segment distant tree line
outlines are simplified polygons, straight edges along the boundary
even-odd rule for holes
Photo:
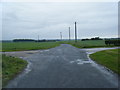
[[[61,41],[59,40],[45,40],[47,39],[40,40],[28,39],[14,39],[13,42],[52,42]]]
[[[104,40],[98,37],[94,37],[96,38],[87,39],[89,38],[85,39],[81,39],[81,41],[92,40]]]
[[[13,42],[34,42],[36,40],[30,39],[14,39]]]
[[[107,45],[111,45],[120,46],[120,40],[105,40],[105,44]]]
[[[61,41],[59,40],[48,40],[44,39],[42,40],[35,40],[35,42],[52,42]]]

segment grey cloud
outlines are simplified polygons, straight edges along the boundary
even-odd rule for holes
[[[42,39],[43,38],[49,39],[54,38],[59,38],[59,32],[63,32],[63,36],[64,38],[68,38],[68,27],[71,26],[71,31],[72,39],[74,36],[74,22],[77,21],[78,32],[79,38],[86,37],[101,36],[99,37],[108,36],[115,36],[117,33],[117,18],[118,20],[117,13],[118,15],[117,8],[117,3],[8,3],[4,5],[3,20],[3,35],[4,35],[3,39],[23,38],[25,37],[32,38],[36,37],[39,33]],[[11,36],[9,35],[14,34]]]

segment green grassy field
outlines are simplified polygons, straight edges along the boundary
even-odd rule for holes
[[[76,41],[61,41],[61,43],[71,44],[72,45],[78,48],[90,48],[103,47],[114,47],[114,45],[107,46],[105,45],[105,41],[103,40],[95,40],[81,41],[79,39],[77,43],[74,42]]]
[[[5,56],[7,55],[2,55],[2,85],[5,86],[8,82],[8,81],[12,79],[18,74],[26,67],[27,63],[27,61],[17,58],[11,57]]]
[[[0,51],[17,51],[30,50],[44,49],[47,49],[55,47],[61,45],[59,43],[55,42],[44,42],[40,43],[36,42],[4,42],[6,43],[2,43],[2,50]]]
[[[81,41],[75,44],[72,45],[75,46],[79,48],[86,48],[99,47],[105,47],[106,46],[104,40],[92,40],[88,41]]]
[[[105,66],[110,69],[116,73],[118,73],[120,76],[120,70],[119,72],[120,68],[120,60],[118,56],[120,55],[120,53],[117,51],[120,51],[120,49],[116,49],[112,50],[106,50],[98,52],[95,53],[90,55],[90,59],[91,58],[97,62],[98,63]]]
[[[96,40],[82,41],[78,40],[78,41],[76,44],[74,40],[70,40],[72,41],[65,41],[51,42],[6,42],[2,43],[2,48],[0,48],[0,51],[17,51],[30,50],[45,49],[47,49],[55,47],[60,45],[61,44],[70,44],[78,48],[88,48],[103,47],[114,47],[114,45],[107,46],[105,45],[105,41],[103,40]]]

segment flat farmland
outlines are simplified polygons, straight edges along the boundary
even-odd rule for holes
[[[67,44],[71,44],[71,45],[76,47],[79,48],[94,48],[105,47],[116,47],[114,45],[110,45],[108,46],[105,44],[105,40],[88,40],[84,41],[78,40],[76,44],[74,40],[70,40],[72,41],[61,41],[61,43]]]
[[[2,50],[0,51],[17,51],[30,50],[44,49],[47,49],[55,47],[61,45],[59,43],[55,42],[41,42],[43,43],[35,42],[5,42],[3,43],[2,44]]]
[[[70,40],[72,41],[64,41],[50,42],[6,42],[0,43],[1,45],[2,43],[2,48],[0,48],[0,51],[4,51],[2,52],[7,51],[20,51],[29,50],[33,50],[46,49],[53,48],[60,45],[61,44],[71,44],[71,45],[76,47],[79,48],[90,48],[105,47],[116,47],[113,45],[108,45],[110,46],[105,45],[105,41],[103,40],[94,40],[82,41],[78,40],[78,41],[76,44],[74,40]]]

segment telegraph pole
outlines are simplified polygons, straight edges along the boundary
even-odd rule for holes
[[[60,37],[62,41],[62,32],[60,32]]]
[[[77,30],[76,21],[75,24],[75,41],[77,44]]]
[[[70,37],[71,36],[70,33],[70,26],[69,28],[69,42],[71,38]]]

